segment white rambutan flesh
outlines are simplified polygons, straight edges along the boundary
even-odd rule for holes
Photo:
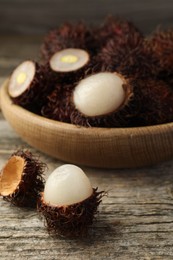
[[[68,164],[61,166],[54,170],[50,176],[48,178],[45,185],[44,194],[44,202],[52,206],[68,206],[77,203],[79,203],[88,198],[92,195],[93,191],[93,189],[90,182],[88,178],[82,170],[82,169],[74,165]]]
[[[13,72],[10,79],[8,88],[9,94],[12,98],[15,98],[19,96],[25,92],[27,90],[31,83],[35,75],[36,69],[35,64],[33,61],[29,61],[29,60],[20,64]]]
[[[73,96],[73,100],[75,108],[85,115],[90,117],[95,116],[99,116],[103,115],[108,114],[117,110],[124,102],[126,98],[126,93],[123,87],[125,81],[119,74],[115,73],[105,72],[101,72],[88,77],[80,81],[74,90]]]
[[[88,63],[89,59],[89,55],[86,51],[81,49],[69,48],[70,49],[65,49],[61,51],[55,53],[51,58],[49,62],[52,70],[58,72],[68,72],[77,70],[81,68]]]

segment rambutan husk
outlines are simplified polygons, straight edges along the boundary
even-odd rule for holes
[[[47,98],[47,103],[42,107],[41,114],[42,115],[45,117],[55,120],[64,122],[69,123],[70,123],[71,105],[71,98],[70,100],[72,89],[72,85],[63,85],[63,89],[61,85],[56,85],[55,89],[53,91]]]
[[[46,165],[44,163],[40,162],[38,158],[31,153],[30,151],[26,150],[18,150],[17,152],[13,153],[2,170],[0,174],[0,194],[4,200],[9,202],[16,206],[21,207],[36,207],[37,203],[37,200],[44,188],[44,182],[43,173],[45,169]]]
[[[62,24],[60,27],[49,32],[46,36],[43,43],[41,47],[41,54],[44,62],[48,62],[53,54],[64,49],[71,48],[77,48],[86,50],[88,53],[92,55],[96,53],[98,43],[96,43],[95,37],[93,31],[87,26],[82,22],[76,23],[78,24],[66,23]]]
[[[49,233],[66,237],[78,237],[87,236],[89,228],[93,223],[95,216],[98,212],[98,207],[102,200],[102,198],[106,193],[102,191],[98,193],[97,188],[93,188],[93,192],[91,196],[84,201],[67,206],[52,206],[44,201],[44,196],[43,192],[40,198],[39,198],[37,207],[39,212],[44,216],[47,229]]]
[[[11,97],[14,103],[23,107],[30,111],[40,114],[40,110],[44,103],[45,103],[47,96],[52,90],[54,86],[48,66],[39,65],[38,63],[35,63],[35,68],[36,68],[34,77],[31,83],[25,91],[15,98]]]
[[[173,89],[165,82],[160,80],[146,79],[145,81],[143,80],[138,80],[137,85],[138,83],[138,87],[136,88],[136,92],[135,99],[140,101],[141,104],[140,111],[134,120],[134,126],[144,126],[161,124],[168,123],[173,121]]]
[[[145,45],[145,50],[151,53],[152,52],[155,57],[156,57],[158,61],[156,65],[159,72],[158,76],[159,78],[165,80],[171,73],[172,75],[173,59],[173,30],[172,28],[164,30],[165,29],[157,28],[151,35],[146,38]]]
[[[142,78],[154,77],[158,74],[157,67],[157,58],[150,52],[146,52],[145,49],[144,45],[144,41],[137,42],[133,47],[129,45],[125,42],[120,45],[117,46],[116,42],[113,38],[109,40],[105,46],[101,51],[98,58],[101,60],[107,70],[112,72],[116,71],[120,73],[129,78],[130,77],[134,79],[137,78],[141,79]]]
[[[100,43],[101,48],[105,46],[110,39],[114,39],[114,41],[117,46],[118,47],[124,44],[128,45],[129,47],[134,48],[139,42],[143,40],[144,37],[142,33],[139,29],[135,27],[135,25],[131,22],[116,17],[110,16],[108,16],[105,20],[103,24],[100,28],[96,29],[95,34],[97,39]]]

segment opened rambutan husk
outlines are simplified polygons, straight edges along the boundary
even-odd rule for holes
[[[49,32],[47,36],[45,38],[43,43],[41,47],[41,51],[42,57],[44,62],[48,62],[54,53],[55,53],[64,49],[71,48],[73,48],[84,49],[92,55],[96,53],[98,42],[97,44],[95,38],[94,34],[91,29],[82,22],[76,23],[78,24],[65,23],[58,28]]]
[[[44,182],[43,173],[45,169],[46,165],[44,163],[40,162],[38,158],[31,153],[30,151],[26,150],[18,150],[17,152],[13,153],[2,170],[0,176],[0,194],[4,200],[9,202],[16,206],[21,207],[36,207],[37,201],[40,195],[44,188]]]
[[[39,212],[42,213],[45,219],[48,232],[53,234],[62,236],[67,237],[78,237],[87,236],[89,227],[94,223],[95,216],[98,212],[97,208],[101,202],[102,197],[106,194],[102,191],[98,193],[97,188],[93,188],[93,193],[90,197],[83,201],[72,205],[66,206],[52,206],[44,202],[43,194],[39,199],[37,207]]]
[[[105,20],[103,24],[100,28],[96,29],[95,34],[97,38],[97,39],[100,43],[100,48],[103,48],[107,43],[110,39],[114,39],[114,41],[117,46],[118,47],[125,43],[130,47],[133,48],[141,41],[142,41],[144,37],[142,33],[139,29],[135,27],[135,25],[131,22],[121,19],[114,17],[110,16],[105,19]]]

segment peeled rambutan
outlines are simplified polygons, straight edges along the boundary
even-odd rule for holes
[[[3,196],[3,199],[17,206],[22,207],[36,207],[37,201],[40,195],[44,188],[44,182],[43,173],[45,169],[45,164],[39,161],[39,159],[35,156],[28,150],[18,150],[17,152],[13,153],[3,168],[0,173],[0,195]]]
[[[92,75],[80,81],[78,85],[74,88],[72,96],[72,102],[71,123],[84,126],[105,127],[116,127],[127,126],[131,123],[129,121],[135,114],[131,112],[133,105],[129,106],[129,104],[133,98],[133,87],[127,79],[120,74],[108,72],[107,71]]]
[[[79,237],[87,235],[89,228],[92,224],[98,211],[97,209],[105,192],[98,192],[96,188],[92,188],[91,184],[89,180],[83,171],[78,167],[74,165],[67,164],[60,167],[55,170],[48,178],[47,182],[46,182],[44,191],[41,195],[41,197],[38,202],[38,211],[43,215],[45,219],[48,232],[57,235],[68,237]]]
[[[34,112],[39,113],[40,109],[43,105],[45,101],[47,96],[51,91],[53,87],[53,85],[50,77],[48,68],[32,61],[28,60],[20,64],[13,72],[10,79],[8,87],[8,91],[10,96],[15,104],[17,104],[29,110]]]
[[[82,22],[76,23],[78,24],[64,23],[63,25],[56,29],[49,32],[47,36],[45,38],[43,43],[41,47],[41,52],[44,62],[48,62],[52,56],[53,55],[57,52],[61,51],[65,49],[73,48],[78,49],[82,49],[86,51],[90,54],[92,55],[96,53],[96,42],[94,34],[92,30]]]

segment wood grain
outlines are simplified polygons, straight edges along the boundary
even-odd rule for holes
[[[36,0],[38,1],[30,0],[0,0],[0,32],[6,33],[33,34],[44,33],[49,29],[57,26],[58,24],[67,20],[75,21],[80,19],[88,21],[90,23],[98,24],[103,20],[106,15],[111,14],[124,17],[125,18],[134,21],[139,28],[147,33],[152,31],[158,24],[172,25],[173,21],[173,7],[172,0],[148,0],[144,1],[134,0],[126,1],[128,0],[86,0],[88,1],[80,0],[75,0],[71,1],[67,0]]]
[[[100,213],[91,230],[89,237],[80,241],[61,238],[54,238],[48,235],[44,227],[44,223],[39,217],[36,212],[28,209],[19,209],[8,204],[0,198],[0,259],[3,260],[61,260],[99,260],[116,260],[172,260],[173,256],[173,168],[173,161],[169,161],[155,166],[130,170],[108,170],[83,167],[83,169],[90,178],[94,187],[98,186],[100,190],[108,190],[108,197],[104,198],[100,208]],[[12,129],[0,113],[0,168],[2,168],[7,159],[13,151],[20,147],[29,147],[31,151],[38,154],[43,161],[47,163],[48,169],[46,176],[62,163],[62,162],[45,155],[28,146]],[[33,44],[31,38],[29,45],[23,37],[15,38],[11,37],[11,43],[5,40],[7,48],[4,49],[0,56],[5,58],[4,61],[7,65],[0,77],[1,82],[6,76],[11,67],[11,59],[17,62],[21,59],[25,59],[29,53],[34,56],[38,49],[37,41],[33,37]],[[22,42],[26,52],[21,53],[19,46],[20,41]],[[13,45],[13,51],[8,47]],[[31,43],[32,48],[29,47]]]
[[[23,259],[39,260],[46,259],[113,259],[129,260],[140,259],[172,259],[173,253],[173,242],[172,238],[173,232],[173,223],[172,219],[173,209],[173,195],[172,190],[173,166],[173,162],[169,162],[154,167],[135,170],[98,170],[91,168],[83,168],[91,180],[94,186],[99,186],[100,189],[108,190],[108,197],[103,199],[98,219],[94,224],[89,237],[78,241],[61,238],[54,238],[49,236],[46,231],[43,223],[35,211],[31,211],[27,209],[19,209],[12,206],[0,199],[0,247],[2,260]],[[9,155],[16,147],[25,145],[2,118],[0,124],[0,134],[3,130],[3,138],[0,139],[0,166],[1,168]],[[46,161],[49,167],[47,174],[62,163],[47,156],[40,154],[42,160]]]

